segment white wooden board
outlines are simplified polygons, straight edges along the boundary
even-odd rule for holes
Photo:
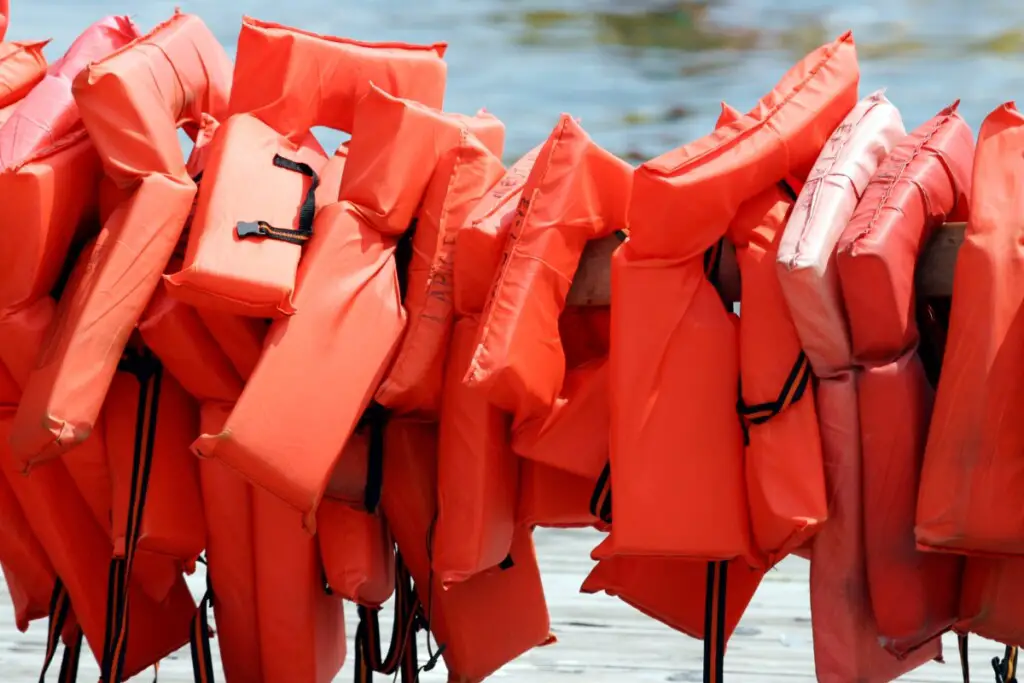
[[[578,589],[592,565],[589,554],[600,538],[596,532],[539,530],[536,537],[554,631],[560,641],[555,645],[534,650],[498,672],[492,680],[510,683],[637,683],[702,681],[702,644],[645,617],[612,597],[580,595]],[[745,683],[772,683],[814,681],[807,577],[808,563],[798,558],[789,558],[766,578],[730,644],[725,663],[727,680]],[[36,621],[27,634],[17,632],[5,589],[0,607],[0,683],[35,683],[45,644],[45,624]],[[930,663],[900,680],[934,683],[961,681],[955,637],[946,635],[946,664]],[[973,681],[992,681],[990,658],[1003,652],[1000,645],[974,638],[971,647]],[[180,683],[192,680],[188,649],[183,649],[162,663],[159,673],[160,683]],[[99,675],[95,664],[85,652],[79,680],[95,681]],[[445,675],[441,667],[420,677],[423,683],[444,683]],[[198,596],[205,582],[200,574],[189,579]],[[355,609],[348,609],[349,635],[355,632]],[[351,666],[345,666],[337,681],[351,680]],[[134,680],[152,681],[149,671]]]

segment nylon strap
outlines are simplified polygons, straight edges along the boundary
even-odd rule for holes
[[[709,562],[707,569],[704,630],[704,662],[703,679],[704,683],[721,683],[724,679],[724,655],[726,640],[725,630],[727,573],[728,563],[724,562]]]
[[[213,604],[213,593],[208,581],[207,589],[192,619],[190,629],[190,640],[193,675],[195,683],[214,683],[215,677],[210,639],[211,631],[209,624],[209,609]]]
[[[313,223],[315,215],[315,192],[319,185],[320,181],[318,174],[306,163],[292,161],[276,153],[273,160],[274,166],[299,173],[312,179],[304,200],[300,208],[298,227],[294,229],[276,227],[263,220],[251,221],[239,221],[236,226],[236,235],[242,239],[249,237],[263,237],[301,246],[313,236]]]
[[[162,367],[157,359],[146,348],[139,352],[127,351],[119,364],[119,369],[134,375],[140,384],[131,479],[131,490],[127,526],[125,536],[125,557],[111,560],[108,582],[107,620],[101,669],[101,683],[119,683],[123,678],[125,659],[128,644],[129,588],[145,505],[155,443]]]
[[[740,384],[737,408],[743,427],[745,445],[750,445],[749,430],[750,426],[764,424],[803,397],[810,382],[812,372],[809,361],[804,352],[800,351],[789,374],[784,382],[777,398],[772,401],[749,405],[744,402],[742,395],[742,383]]]
[[[394,619],[390,644],[386,656],[381,654],[380,630],[378,618],[379,609],[373,609],[358,605],[359,622],[355,638],[355,657],[354,678],[357,683],[371,683],[375,672],[385,675],[390,675],[400,671],[402,680],[408,683],[418,680],[418,661],[416,643],[416,632],[421,623],[417,617],[420,605],[412,586],[412,580],[399,552],[396,556],[395,578]]]
[[[39,678],[39,683],[44,683],[47,672],[55,655],[71,609],[70,596],[59,576],[55,582],[49,605],[48,632],[43,666]],[[83,639],[82,629],[76,625],[69,640],[65,639],[65,646],[58,678],[59,683],[72,683],[76,681]]]

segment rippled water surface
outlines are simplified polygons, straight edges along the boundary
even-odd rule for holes
[[[511,159],[545,139],[560,112],[573,113],[599,142],[636,163],[711,130],[722,99],[745,111],[802,54],[852,28],[862,60],[862,93],[885,86],[891,99],[902,109],[909,129],[959,97],[963,113],[975,129],[987,112],[1024,89],[1024,4],[1017,0],[714,0],[659,3],[645,0],[295,0],[12,0],[11,39],[53,37],[46,54],[54,60],[85,25],[107,13],[130,13],[145,30],[171,13],[175,5],[200,15],[232,54],[242,13],[320,32],[371,40],[448,41],[449,82],[446,109],[470,113],[484,106],[507,123],[507,156]],[[343,139],[339,133],[321,132],[322,141],[331,148]]]

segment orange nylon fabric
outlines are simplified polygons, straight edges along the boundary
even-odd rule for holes
[[[582,477],[548,465],[523,458],[519,463],[518,498],[515,517],[517,526],[531,529],[537,526],[551,528],[578,528],[589,527],[602,528],[602,522],[590,512],[590,505],[595,486],[595,478]]]
[[[0,40],[3,40],[9,23],[9,0],[0,0]]]
[[[407,322],[401,303],[394,254],[396,242],[412,220],[437,161],[460,141],[466,126],[461,117],[449,116],[413,102],[394,98],[375,87],[359,104],[338,202],[326,206],[317,214],[314,233],[300,267],[295,302],[301,313],[273,323],[260,361],[221,434],[202,436],[193,447],[205,457],[217,458],[303,514],[303,522],[311,532],[315,530],[315,512],[344,446],[381,381]],[[266,420],[266,406],[274,405],[275,420]],[[291,456],[296,450],[304,454],[300,462]]]
[[[389,423],[385,440],[384,481],[381,503],[403,558],[415,582],[417,594],[437,644],[446,646],[443,653],[451,681],[459,683],[478,683],[518,656],[535,647],[553,642],[546,603],[530,531],[524,527],[517,530],[510,554],[513,566],[504,570],[495,568],[444,590],[436,574],[430,571],[430,541],[432,521],[436,512],[436,426],[402,417]]]
[[[871,608],[866,572],[863,527],[862,468],[856,378],[835,263],[835,247],[873,173],[890,150],[905,135],[898,111],[878,92],[859,101],[825,145],[788,221],[777,255],[779,279],[803,347],[819,381],[815,395],[828,491],[829,519],[812,541],[810,574],[812,622],[816,673],[821,680],[891,680],[942,653],[940,640],[933,640],[901,662],[884,650]]]
[[[26,632],[30,621],[46,617],[49,611],[49,603],[56,575],[47,554],[32,530],[13,490],[4,477],[0,476],[0,517],[5,521],[0,528],[0,563],[3,567],[4,575],[12,584],[9,588],[15,609],[15,623],[20,632]],[[13,382],[9,377],[5,368],[0,364],[0,382]],[[1,402],[8,404],[5,397]]]
[[[4,211],[0,219],[0,266],[6,275],[0,282],[0,318],[8,317],[47,296],[56,282],[73,243],[96,231],[97,194],[102,171],[96,152],[82,130],[65,137],[54,146],[0,171],[0,195],[4,203]],[[0,356],[8,363],[22,365],[10,356],[12,347],[5,343],[0,350]],[[33,348],[30,357],[34,361],[38,348]],[[18,376],[19,383],[24,383],[26,376]]]
[[[848,33],[804,58],[761,103],[756,113],[640,166],[635,172],[629,217],[630,237],[612,256],[611,465],[615,489],[612,538],[616,554],[677,556],[713,560],[743,557],[758,563],[752,546],[744,470],[742,429],[736,414],[739,362],[736,329],[703,271],[703,253],[723,236],[740,205],[798,170],[809,168],[828,136],[855,103],[859,73],[852,38]],[[678,524],[679,519],[714,519],[715,524]],[[673,229],[680,215],[687,215],[686,232]],[[664,301],[676,302],[670,308],[659,306]]]
[[[102,59],[139,37],[138,29],[128,16],[108,16],[88,27],[71,45],[61,58],[49,65],[45,76],[17,106],[13,114],[0,128],[0,169],[18,165],[30,157],[58,144],[67,135],[82,125],[72,92],[72,83],[77,74],[91,62]]]
[[[515,430],[512,440],[512,447],[516,454],[524,458],[560,469],[595,482],[608,460],[609,435],[607,429],[594,427],[608,424],[610,419],[608,358],[604,356],[567,371],[559,397],[550,412],[545,417],[528,420]]]
[[[479,320],[475,315],[457,320],[452,334],[442,398],[437,455],[437,498],[438,516],[434,533],[432,566],[443,586],[448,587],[498,565],[508,555],[515,531],[519,463],[509,444],[509,416],[489,402],[480,388],[467,385],[462,380],[475,348],[479,332]]]
[[[500,267],[502,251],[527,179],[540,151],[539,146],[529,152],[508,168],[504,175],[475,206],[456,235],[456,258],[453,270],[454,278],[454,306],[458,315],[481,314],[485,308],[494,275]]]
[[[1019,616],[1024,608],[1024,583],[1021,578],[1024,574],[1024,557],[993,557],[971,556],[966,558],[959,609],[961,620],[957,625],[957,631],[974,633],[1001,643],[1024,646],[1024,631]]]
[[[564,113],[537,156],[523,189],[481,321],[480,335],[464,381],[471,387],[482,389],[492,404],[514,415],[515,424],[549,410],[554,403],[565,375],[565,358],[558,332],[558,323],[573,276],[588,240],[602,238],[625,226],[633,167],[597,145],[572,117]]]
[[[253,487],[253,526],[254,560],[256,571],[257,619],[259,626],[261,660],[266,681],[277,682],[302,681],[312,683],[331,683],[345,661],[346,647],[343,602],[326,593],[317,540],[302,528],[301,516],[278,499],[257,487]]]
[[[47,65],[42,49],[51,41],[28,41],[0,42],[0,108],[6,107],[23,99],[45,77]]]
[[[207,547],[206,552],[208,577],[215,596],[213,606],[217,629],[216,635],[225,677],[231,680],[264,681],[261,646],[259,621],[257,611],[257,574],[255,554],[256,541],[252,515],[253,489],[241,477],[219,462],[212,460],[199,460],[199,471],[207,528]],[[202,404],[200,429],[212,432],[221,429],[230,412],[232,404],[209,401]]]
[[[230,65],[221,45],[197,17],[177,12],[154,31],[84,70],[75,80],[74,92],[85,126],[102,159],[105,170],[125,196],[103,228],[79,286],[62,296],[56,319],[27,384],[12,433],[12,446],[22,469],[62,453],[89,437],[128,337],[156,287],[184,227],[196,190],[187,172],[175,129],[183,125],[195,132],[205,111],[219,119],[225,110]]]
[[[377,392],[376,400],[400,414],[418,413],[437,418],[440,407],[445,359],[454,319],[453,280],[456,251],[456,236],[472,210],[502,177],[505,171],[500,159],[504,144],[504,124],[489,114],[482,113],[465,119],[467,128],[458,145],[440,160],[426,189],[412,238],[412,255],[407,274],[408,285],[403,304],[408,314],[408,326],[392,367]]]
[[[1020,241],[1022,226],[1017,193],[1007,190],[1024,177],[1024,116],[1009,102],[990,113],[981,126],[974,160],[970,219],[956,262],[948,338],[922,470],[915,531],[918,544],[928,549],[1012,557],[1024,553],[1024,513],[1009,500],[1003,489],[1024,477],[1024,470],[1016,454],[1023,438],[1016,432],[1021,416],[1019,383],[1024,376],[1024,363],[1018,357],[1024,342],[1024,318],[1019,314],[1024,298],[1024,248]]]
[[[706,594],[708,563],[675,558],[637,557],[618,557],[610,556],[600,560],[583,582],[580,591],[586,594],[603,592],[619,599],[643,613],[693,638],[704,640],[705,636]],[[725,588],[725,639],[727,643],[761,582],[766,570],[750,568],[741,558],[728,563]],[[608,538],[594,550],[593,557],[600,558],[613,550]]]
[[[353,508],[344,502],[326,496],[317,512],[317,537],[327,584],[338,599],[343,598],[369,608],[378,608],[392,596],[395,583],[395,566],[394,545],[385,520],[380,515],[373,515]]]
[[[957,619],[961,559],[950,555],[916,552],[914,528],[921,465],[934,395],[917,352],[918,332],[915,318],[914,276],[917,259],[934,232],[944,221],[967,216],[974,148],[973,133],[952,106],[935,116],[901,141],[877,169],[839,241],[836,260],[845,309],[849,322],[854,361],[861,367],[857,382],[861,440],[864,549],[873,616],[886,647],[900,656],[949,629]]]

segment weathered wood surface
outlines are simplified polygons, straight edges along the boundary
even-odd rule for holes
[[[947,223],[936,231],[921,256],[917,271],[917,293],[923,297],[942,297],[952,295],[953,275],[957,252],[964,238],[966,223]],[[568,298],[568,304],[583,306],[607,305],[611,302],[610,268],[611,254],[621,242],[616,235],[589,243],[574,278]],[[738,301],[740,297],[740,277],[732,244],[726,243],[722,253],[717,285],[725,301]]]
[[[596,532],[539,530],[535,535],[557,644],[532,651],[498,672],[492,680],[513,683],[652,683],[702,681],[702,645],[647,618],[612,597],[579,595],[578,588],[592,565],[588,554],[600,538]],[[807,575],[808,563],[791,557],[769,574],[733,638],[725,662],[727,680],[745,683],[774,683],[814,681]],[[15,631],[9,604],[0,604],[0,680],[4,683],[35,683],[45,643],[45,625],[37,621],[26,635]],[[946,664],[930,663],[900,680],[927,683],[961,681],[955,639],[946,636]],[[989,661],[1002,653],[1001,646],[977,638],[971,645],[972,680],[984,682],[993,680]],[[192,681],[189,654],[186,648],[163,662],[159,674],[160,683],[181,683]],[[94,662],[84,653],[80,681],[95,681],[98,673]],[[421,676],[422,683],[445,683],[443,666]],[[195,594],[200,593],[205,579],[198,575],[190,578]],[[350,636],[354,631],[355,609],[347,609]],[[336,680],[351,681],[351,667],[347,665]],[[151,673],[144,673],[134,680],[152,681]]]

